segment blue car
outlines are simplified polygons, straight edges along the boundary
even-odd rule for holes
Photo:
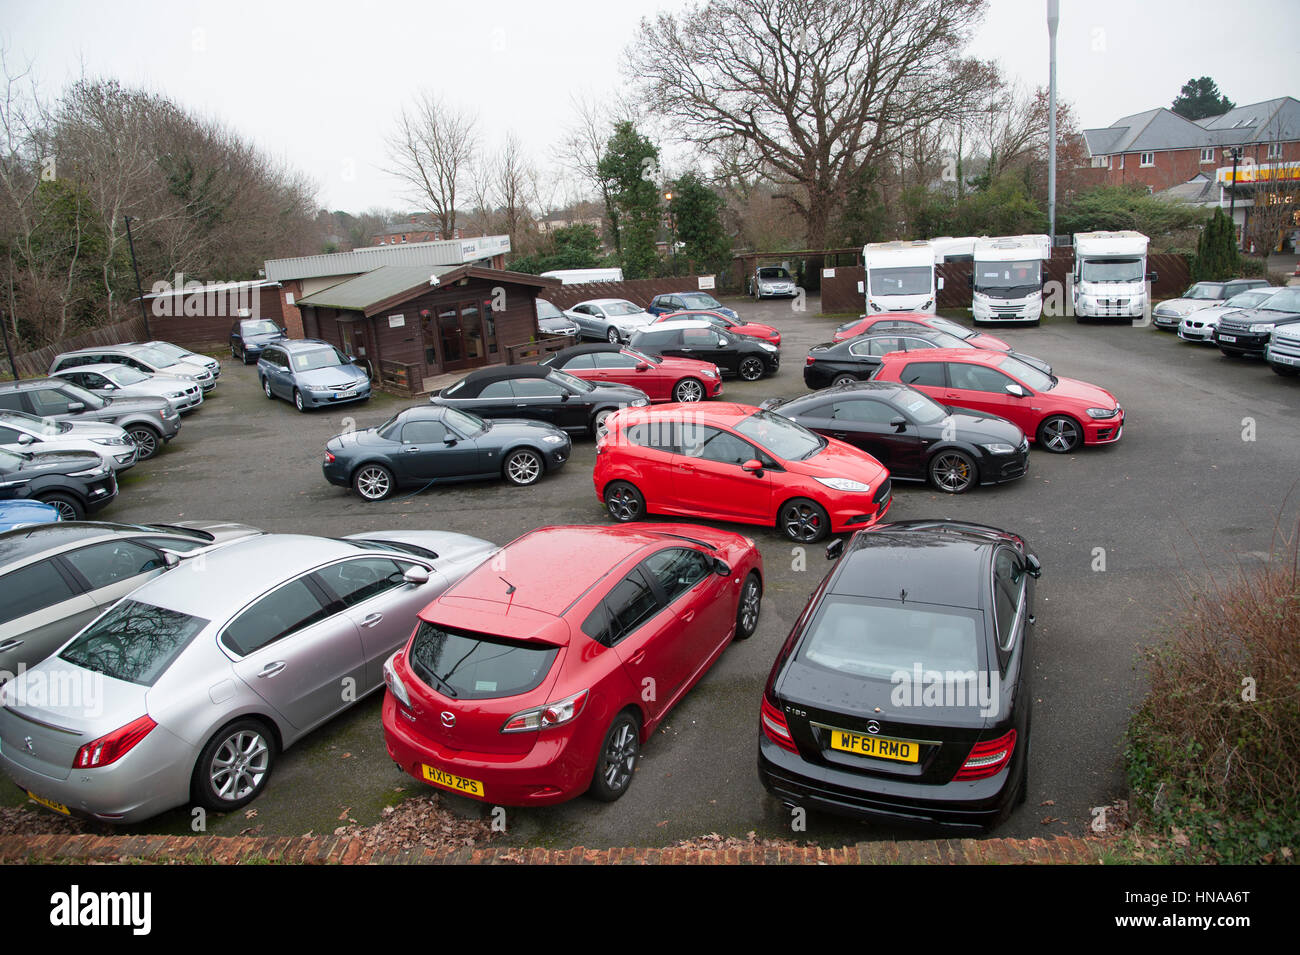
[[[667,314],[682,311],[713,311],[732,319],[738,319],[738,312],[721,304],[717,299],[705,292],[694,291],[667,293],[655,296],[645,310],[653,315]]]
[[[286,339],[268,344],[263,349],[258,364],[258,374],[261,387],[268,398],[279,397],[291,401],[301,413],[314,408],[368,400],[371,393],[371,384],[367,372],[329,343],[319,340],[292,340]]]
[[[0,533],[31,525],[55,522],[60,521],[60,513],[58,507],[38,501],[24,500],[0,501]]]
[[[243,319],[235,321],[230,334],[231,356],[247,364],[258,360],[264,348],[269,342],[283,340],[286,336],[285,330],[272,321],[264,319]]]

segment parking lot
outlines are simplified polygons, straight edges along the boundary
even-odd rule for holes
[[[1300,475],[1300,381],[1275,376],[1263,363],[1226,359],[1213,347],[1191,345],[1152,328],[1086,325],[1059,318],[1035,328],[993,330],[1020,351],[1052,362],[1055,373],[1099,384],[1117,396],[1128,414],[1121,443],[1062,456],[1033,450],[1027,478],[950,497],[922,485],[896,484],[890,519],[953,518],[1001,526],[1024,534],[1044,564],[1036,611],[1035,715],[1028,800],[996,834],[1022,837],[1087,830],[1094,808],[1122,797],[1121,739],[1130,709],[1143,691],[1138,651],[1158,638],[1162,617],[1176,604],[1182,581],[1229,574],[1260,559],[1296,522],[1300,492],[1283,505]],[[608,522],[592,488],[593,441],[579,438],[566,468],[525,489],[499,482],[453,486],[370,504],[322,480],[320,462],[325,440],[344,429],[371,427],[410,402],[382,395],[365,404],[305,415],[261,395],[254,366],[241,366],[225,355],[220,386],[165,452],[126,474],[119,499],[98,518],[125,522],[212,518],[244,522],[270,531],[338,535],[392,528],[437,528],[473,534],[502,544],[541,524]],[[765,560],[766,590],[759,630],[752,640],[732,646],[645,746],[634,784],[624,799],[608,805],[581,798],[557,807],[507,810],[507,841],[548,846],[661,845],[707,833],[810,839],[826,846],[900,835],[898,830],[810,814],[804,832],[791,832],[791,813],[764,793],[755,771],[758,701],[776,650],[827,567],[820,545],[800,551],[771,530],[753,529]],[[386,757],[376,694],[281,756],[268,790],[245,811],[208,820],[207,832],[230,835],[257,825],[265,836],[329,832],[350,818],[363,826],[379,819],[383,807],[421,789]],[[793,311],[787,302],[733,303],[744,317],[776,326],[783,333],[781,373],[754,383],[727,380],[725,397],[755,404],[768,397],[803,394],[802,365],[810,345],[828,340],[838,320]],[[182,808],[131,831],[188,833],[191,811]],[[447,796],[458,812],[487,813],[488,807]],[[2,803],[19,806],[24,795],[6,785]]]

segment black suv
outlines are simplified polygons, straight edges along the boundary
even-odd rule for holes
[[[114,474],[97,455],[88,452],[68,451],[37,453],[17,453],[0,449],[0,500],[36,500],[58,508],[61,520],[79,520],[108,504],[117,494],[118,490]]]
[[[1223,354],[1232,357],[1244,356],[1258,358],[1263,357],[1273,331],[1278,326],[1300,322],[1300,288],[1293,287],[1280,290],[1264,301],[1259,307],[1231,312],[1223,316],[1213,334],[1213,340]]]
[[[137,445],[139,461],[153,456],[178,433],[181,426],[180,415],[165,398],[139,397],[102,398],[59,377],[0,383],[0,410],[20,411],[41,417],[62,421],[95,421],[111,423],[122,427]]]
[[[660,322],[631,335],[630,348],[654,355],[696,359],[716,364],[721,371],[754,382],[766,374],[775,374],[779,369],[780,354],[777,346],[746,336],[722,332],[709,321],[684,319]]]

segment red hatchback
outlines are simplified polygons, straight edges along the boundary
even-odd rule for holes
[[[585,792],[611,802],[629,789],[639,751],[671,709],[712,666],[732,640],[748,638],[757,629],[763,583],[761,557],[752,539],[706,527],[665,524],[634,527],[565,526],[540,528],[512,542],[426,607],[408,644],[385,663],[386,694],[382,714],[387,750],[404,771],[428,784],[487,802],[506,805],[545,805],[565,801]]]
[[[779,346],[781,342],[781,335],[775,327],[760,323],[742,321],[712,310],[682,310],[675,312],[661,315],[656,318],[653,324],[661,322],[689,319],[706,320],[723,330],[763,340]]]
[[[601,381],[627,385],[643,391],[652,402],[691,402],[719,396],[723,389],[720,371],[716,364],[695,359],[666,356],[651,356],[629,347],[610,344],[591,344],[568,347],[544,359],[540,363],[590,382]]]
[[[975,331],[945,318],[924,313],[895,312],[865,316],[838,326],[832,340],[836,343],[871,332],[899,331],[904,332],[915,331],[919,328],[927,328],[952,334],[964,340],[967,344],[976,348],[1005,352],[1013,351],[1011,346],[1003,340],[994,336]]]
[[[979,350],[938,349],[927,352],[886,354],[871,380],[909,384],[944,404],[1002,417],[1019,426],[1030,439],[1054,454],[1075,451],[1081,444],[1109,444],[1121,439],[1125,413],[1114,396],[1104,389],[1081,381],[1047,374],[1009,355]]]
[[[791,540],[801,543],[816,542],[831,533],[873,525],[884,516],[891,502],[890,472],[870,455],[836,439],[818,435],[780,415],[737,403],[621,409],[606,419],[603,433],[597,436],[597,456],[593,476],[596,492],[614,519],[625,523],[653,513],[775,526]]]

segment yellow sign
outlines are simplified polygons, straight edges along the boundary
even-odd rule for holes
[[[1225,184],[1248,184],[1275,181],[1300,181],[1300,163],[1267,164],[1241,163],[1234,172],[1231,167],[1217,169],[1216,181]]]

